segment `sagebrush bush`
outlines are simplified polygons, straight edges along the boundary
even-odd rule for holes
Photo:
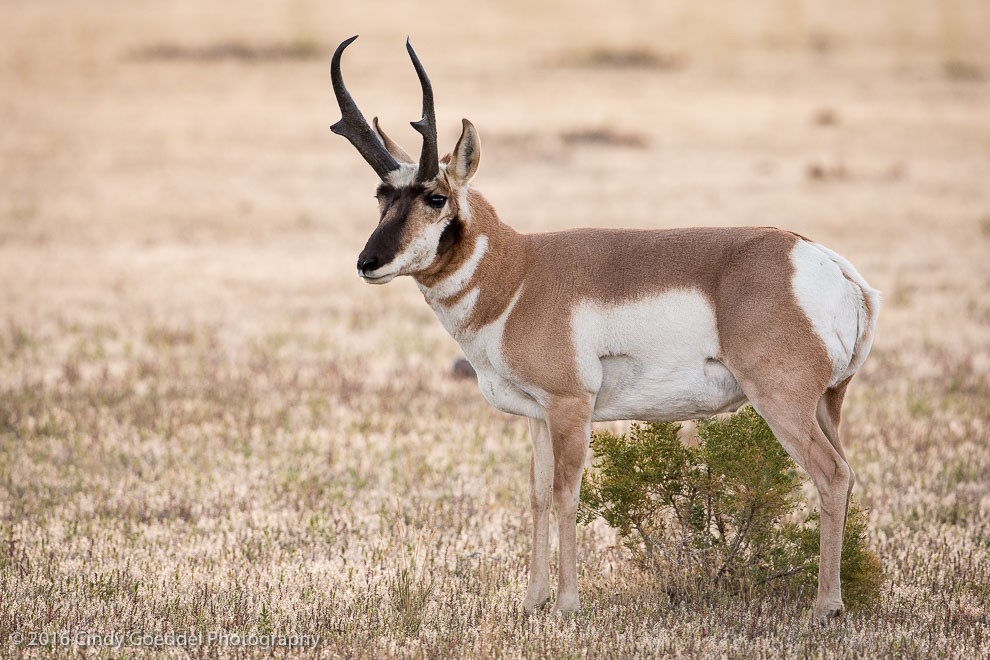
[[[699,421],[697,446],[685,446],[678,437],[679,423],[635,424],[627,435],[599,432],[590,441],[596,457],[595,466],[585,472],[581,493],[580,521],[587,523],[599,517],[616,530],[637,561],[655,571],[661,572],[685,588],[707,583],[739,593],[774,588],[810,593],[817,577],[819,537],[818,513],[802,515],[801,479],[795,462],[787,455],[762,418],[749,406],[729,418]],[[856,503],[851,501],[842,552],[842,583],[845,602],[849,608],[873,604],[879,592],[882,572],[878,557],[866,547],[866,517]]]

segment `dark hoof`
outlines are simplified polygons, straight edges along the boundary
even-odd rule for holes
[[[844,616],[844,609],[841,607],[832,607],[824,608],[820,610],[816,608],[814,620],[821,625],[826,625],[831,622],[841,618]]]

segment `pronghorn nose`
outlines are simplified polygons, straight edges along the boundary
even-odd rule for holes
[[[378,267],[379,263],[377,256],[368,257],[363,254],[358,257],[357,268],[360,273],[370,272],[375,270]]]

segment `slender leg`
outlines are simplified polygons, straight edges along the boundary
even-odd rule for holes
[[[533,521],[533,539],[529,572],[529,583],[523,606],[526,611],[530,612],[544,605],[550,598],[549,567],[549,516],[554,475],[553,448],[546,422],[536,419],[529,420],[531,438],[533,446],[530,472],[531,502]]]
[[[845,460],[837,451],[819,425],[815,412],[815,405],[803,406],[794,401],[772,399],[753,402],[787,452],[811,477],[820,495],[821,527],[818,593],[814,613],[817,621],[838,617],[843,611],[841,593],[840,568],[842,541],[849,490],[852,482],[852,472]]]
[[[553,475],[553,497],[558,521],[559,537],[559,577],[556,610],[565,613],[577,611],[580,606],[577,577],[576,558],[576,519],[581,482],[590,435],[590,421],[592,409],[590,398],[580,397],[552,401],[547,410],[549,428],[553,445],[554,468]]]
[[[841,408],[846,388],[851,377],[833,388],[828,389],[818,402],[817,411],[817,419],[823,431],[835,450],[848,465],[839,434],[839,427]],[[848,516],[848,508],[852,490],[855,484],[855,475],[850,466],[850,481],[847,494],[843,530],[843,539],[844,535],[845,520]]]

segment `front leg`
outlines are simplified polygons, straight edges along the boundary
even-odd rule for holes
[[[591,396],[578,397],[554,399],[547,409],[549,429],[552,441],[554,463],[553,476],[553,497],[558,520],[559,536],[559,577],[556,610],[563,613],[576,612],[580,607],[576,562],[576,518],[583,472],[590,436],[590,423],[592,412]]]
[[[533,444],[530,479],[533,523],[533,539],[529,572],[529,584],[523,606],[527,612],[531,612],[545,604],[550,598],[549,569],[549,515],[554,475],[553,449],[547,424],[542,420],[530,418],[529,422],[531,438]]]

